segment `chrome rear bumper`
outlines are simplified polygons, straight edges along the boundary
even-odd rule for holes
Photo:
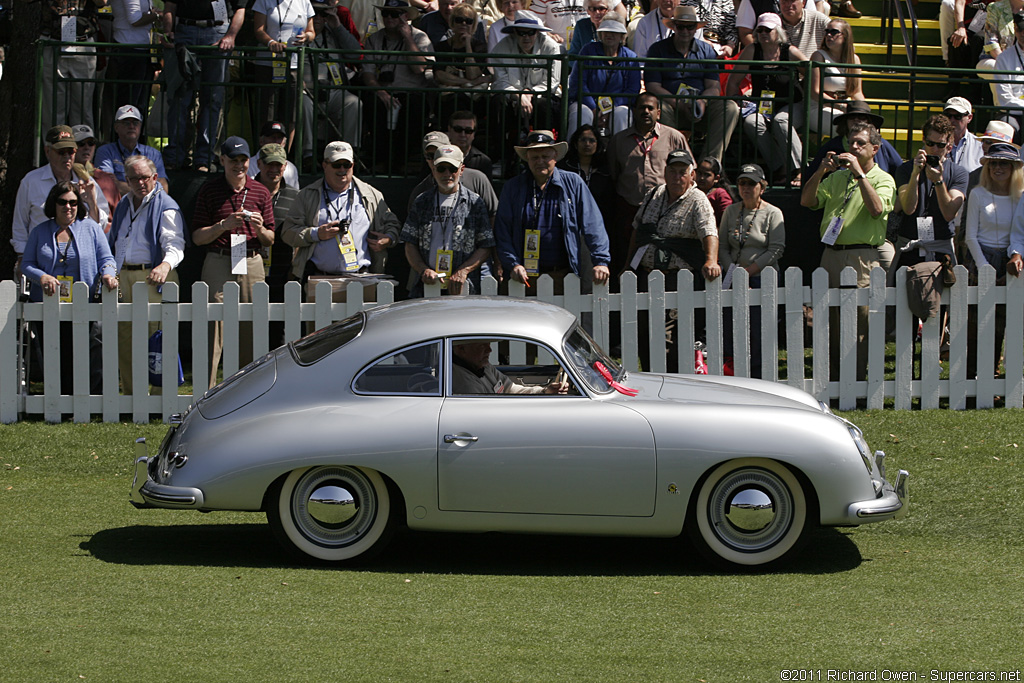
[[[204,494],[200,489],[189,487],[176,487],[157,483],[152,474],[157,465],[157,456],[149,457],[145,438],[138,438],[136,442],[134,477],[131,489],[130,502],[138,508],[202,509],[204,501]]]

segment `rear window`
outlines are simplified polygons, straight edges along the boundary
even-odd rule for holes
[[[342,347],[357,337],[363,329],[365,322],[365,313],[359,313],[344,320],[335,323],[291,343],[291,351],[300,365],[309,365],[314,364],[334,351]]]

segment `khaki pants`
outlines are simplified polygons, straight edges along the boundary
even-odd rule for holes
[[[231,260],[229,255],[212,252],[208,252],[202,268],[202,279],[209,287],[209,299],[211,303],[223,303],[223,285],[230,281],[237,282],[240,288],[239,303],[252,303],[252,288],[254,283],[265,281],[265,275],[262,256],[258,255],[246,258],[247,275],[231,275]],[[210,344],[210,369],[209,388],[214,387],[217,383],[217,371],[220,364],[223,348],[223,321],[213,322],[213,333]],[[253,361],[253,342],[252,323],[248,321],[239,322],[239,369]]]
[[[828,272],[830,288],[840,288],[840,274],[845,267],[850,266],[856,271],[858,289],[870,287],[870,273],[879,263],[878,248],[868,248],[839,250],[826,247],[820,265]],[[869,310],[868,306],[857,306],[857,380],[866,380],[867,358],[867,335]],[[839,376],[839,323],[840,317],[838,309],[831,309],[829,318],[830,334],[830,378],[836,380]]]
[[[126,395],[133,395],[132,362],[132,322],[123,322],[118,324],[118,363],[122,389],[122,393]],[[123,269],[118,275],[119,283],[119,303],[132,303],[132,287],[137,282],[145,282],[150,269],[134,270]],[[149,303],[160,303],[163,295],[158,291],[156,286],[147,285]],[[160,327],[160,322],[156,321],[149,322],[147,339],[153,335]],[[179,283],[176,272],[172,270],[168,275],[167,282]],[[151,386],[150,395],[161,395],[161,387]]]

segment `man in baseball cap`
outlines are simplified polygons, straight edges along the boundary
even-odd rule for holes
[[[954,129],[953,147],[948,156],[952,161],[970,172],[980,167],[983,154],[981,143],[968,129],[970,123],[973,119],[973,112],[971,103],[963,97],[951,97],[944,103],[943,112],[951,121]]]
[[[44,137],[44,152],[47,163],[25,175],[21,180],[15,202],[11,243],[19,257],[24,251],[30,229],[47,220],[44,210],[45,199],[56,182],[67,181],[79,184],[91,218],[102,226],[106,226],[109,216],[108,202],[91,179],[83,179],[73,173],[72,169],[78,147],[73,129],[65,124],[49,128]]]
[[[413,190],[410,195],[407,207],[407,214],[412,211],[414,202],[422,193],[432,190],[435,186],[433,172],[434,154],[438,148],[449,145],[456,146],[450,139],[446,133],[438,131],[430,131],[423,138],[423,154],[429,172]],[[498,207],[498,199],[489,177],[479,170],[464,165],[460,181],[466,188],[482,197],[488,210],[492,223]],[[488,274],[488,264],[485,263],[483,274]]]
[[[127,194],[130,189],[125,177],[124,161],[131,156],[143,156],[151,160],[157,168],[158,180],[167,192],[168,187],[163,159],[160,151],[139,142],[142,126],[142,115],[136,106],[128,104],[119,108],[116,113],[114,127],[117,140],[103,145],[97,150],[94,163],[97,169],[113,176],[120,196]]]
[[[349,277],[366,273],[385,273],[387,252],[397,241],[401,224],[377,189],[354,176],[354,148],[346,141],[333,141],[324,148],[322,165],[323,177],[301,189],[285,221],[281,239],[296,249],[292,264],[292,277],[306,285],[310,276]]]
[[[284,147],[287,137],[287,130],[283,123],[276,121],[266,121],[261,128],[257,148],[257,153],[250,158],[248,173],[250,177],[255,177],[259,173],[258,158],[258,151],[268,144],[275,144]],[[295,164],[286,159],[283,168],[283,181],[285,185],[294,189],[299,190],[299,170]]]
[[[456,145],[446,144],[438,147],[434,153],[432,171],[435,187],[417,196],[401,232],[400,241],[405,243],[405,254],[411,269],[409,283],[410,297],[423,296],[423,285],[439,283],[450,295],[480,293],[480,267],[490,259],[494,243],[493,230],[486,206],[482,198],[462,185],[460,179],[465,169],[463,152]]]

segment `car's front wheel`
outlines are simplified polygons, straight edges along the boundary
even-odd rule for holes
[[[807,496],[798,479],[788,468],[776,461],[749,458],[729,461],[715,468],[704,480],[691,504],[687,527],[689,536],[704,555],[715,561],[736,566],[758,566],[780,561],[797,549],[808,525],[810,507]]]
[[[378,472],[345,466],[321,466],[292,471],[271,490],[267,506],[268,520],[275,535],[284,545],[316,559],[337,562],[366,559],[386,545],[394,529],[394,516],[391,509],[392,499],[387,484]]]

